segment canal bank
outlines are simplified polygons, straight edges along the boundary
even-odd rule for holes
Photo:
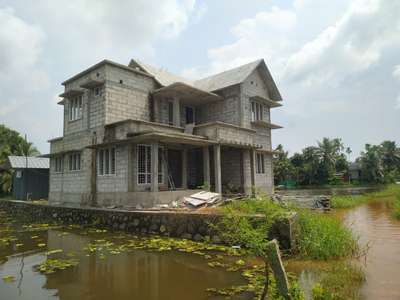
[[[0,208],[12,215],[27,221],[36,222],[44,222],[81,225],[85,226],[89,225],[119,231],[141,234],[154,234],[164,236],[181,238],[198,241],[210,241],[214,243],[221,243],[221,238],[215,228],[223,216],[217,213],[205,213],[182,211],[132,211],[98,208],[82,208],[58,206],[21,201],[11,200],[0,200]],[[272,239],[277,239],[283,249],[290,249],[296,244],[297,221],[296,214],[287,214],[286,216],[276,220],[267,235]],[[247,217],[256,221],[262,221],[266,217],[261,215],[252,215]]]
[[[397,195],[400,191],[400,187],[390,186],[380,192],[368,194],[362,197],[361,202],[358,198],[352,199],[350,198],[346,201],[355,201],[354,206],[345,206],[350,208],[334,209],[325,213],[326,217],[332,217],[339,220],[354,233],[362,250],[359,258],[321,261],[297,260],[288,260],[288,270],[298,275],[300,285],[307,296],[311,297],[316,285],[320,285],[322,290],[336,293],[336,299],[360,299],[364,300],[387,299],[400,299],[400,287],[397,282],[400,277],[400,221],[393,216],[393,204]]]

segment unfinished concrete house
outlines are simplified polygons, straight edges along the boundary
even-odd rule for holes
[[[280,106],[281,96],[263,59],[193,82],[136,60],[131,60],[128,66],[105,60],[85,70],[63,82],[65,90],[60,96],[64,99],[58,103],[64,106],[63,136],[49,141],[51,162],[49,199],[51,204],[82,206],[86,205],[101,206],[119,205],[133,207],[139,204],[148,207],[177,200],[200,189],[208,189],[223,194],[264,192],[269,194],[273,192],[271,129],[281,128],[271,123],[270,109]]]

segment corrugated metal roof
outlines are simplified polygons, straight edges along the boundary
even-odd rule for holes
[[[20,168],[41,169],[48,169],[49,167],[49,158],[39,157],[28,157],[27,162],[25,156],[8,156],[8,158],[11,168],[16,169]]]

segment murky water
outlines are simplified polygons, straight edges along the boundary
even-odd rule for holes
[[[365,267],[366,281],[361,290],[362,299],[368,300],[377,299],[400,299],[400,221],[394,219],[391,214],[388,204],[383,201],[378,201],[352,209],[345,213],[344,220],[359,235],[361,243],[370,245],[366,259],[361,262]]]
[[[291,261],[287,269],[299,275],[299,281],[308,299],[310,299],[312,287],[324,277],[324,272],[330,272],[339,265],[337,269],[339,273],[330,275],[339,277],[342,276],[342,269],[350,268],[354,267],[354,272],[361,270],[365,275],[365,280],[363,283],[357,282],[350,282],[350,289],[343,293],[351,299],[373,300],[382,299],[389,300],[400,299],[400,221],[393,218],[387,202],[383,201],[377,201],[346,210],[334,210],[330,213],[343,221],[346,225],[350,227],[359,238],[359,242],[364,249],[368,249],[367,255],[356,261],[331,261],[325,262],[311,261]]]
[[[73,299],[166,299],[210,299],[209,295],[206,291],[207,288],[221,288],[245,283],[239,272],[228,272],[222,268],[211,268],[204,257],[195,254],[172,251],[161,252],[138,249],[104,257],[95,253],[89,253],[83,249],[90,243],[99,239],[109,238],[104,234],[90,233],[77,229],[68,231],[53,229],[44,230],[40,232],[16,232],[22,230],[15,228],[17,224],[11,226],[12,232],[8,231],[6,224],[0,225],[0,239],[11,235],[17,239],[6,244],[0,241],[0,298],[9,300],[16,299],[60,299],[64,300]],[[37,271],[34,266],[46,260],[46,250],[62,249],[62,255],[69,255],[80,262],[77,266],[45,275]],[[15,279],[11,282],[6,282],[1,278],[10,275]],[[124,235],[121,240],[132,238],[128,235]]]

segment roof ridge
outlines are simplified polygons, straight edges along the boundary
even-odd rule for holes
[[[221,72],[206,76],[199,79],[196,79],[195,82],[198,81],[219,75],[229,72],[233,71],[233,70],[241,68],[249,65],[254,64],[257,62],[258,65],[260,63],[264,60],[261,58],[238,66],[225,70]]]

